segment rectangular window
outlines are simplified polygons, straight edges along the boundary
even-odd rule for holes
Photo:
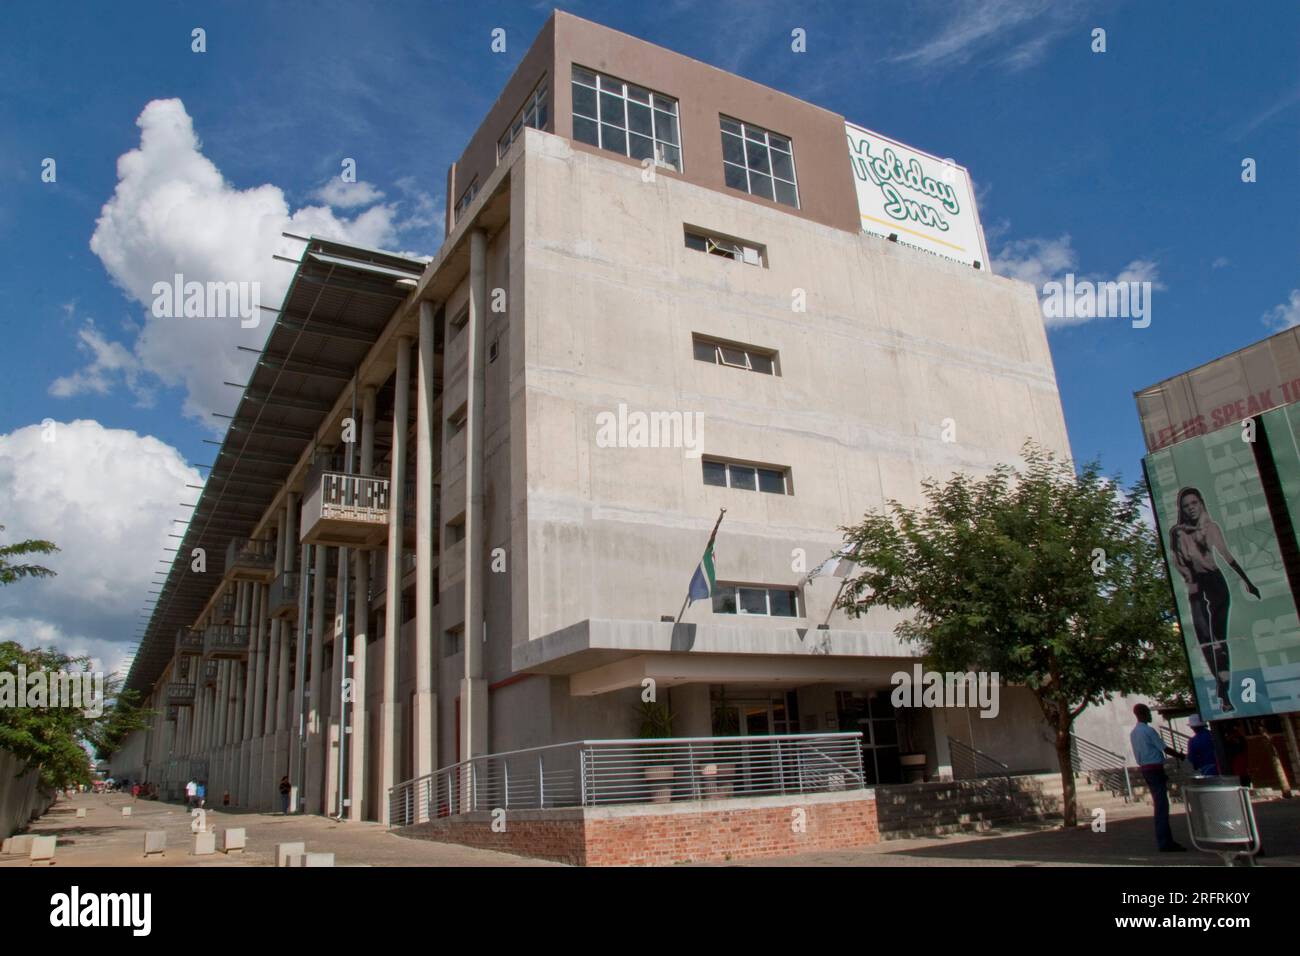
[[[459,653],[463,650],[464,633],[464,626],[459,624],[447,629],[444,633],[445,641],[444,656],[449,656]]]
[[[729,343],[694,334],[693,339],[693,355],[696,360],[770,375],[779,374],[776,359],[777,355],[775,351],[742,344]]]
[[[547,84],[544,79],[529,97],[521,111],[516,116],[498,142],[497,157],[498,163],[516,139],[521,135],[524,128],[545,129],[548,121],[548,93]]]
[[[447,419],[450,435],[453,436],[460,433],[465,427],[467,420],[467,403],[462,403]]]
[[[459,333],[466,327],[468,320],[468,305],[466,305],[453,317],[450,323],[451,330],[449,340],[454,340]]]
[[[727,186],[793,207],[799,207],[797,182],[791,141],[786,137],[721,115],[720,120],[724,165],[724,180]]]
[[[800,617],[799,595],[797,589],[748,585],[719,584],[713,596],[713,609],[714,613],[780,617]]]
[[[762,267],[767,265],[765,247],[755,243],[711,233],[689,227],[685,228],[685,244],[687,248],[734,261]]]
[[[654,163],[680,172],[682,168],[677,99],[574,65],[572,71],[573,139],[638,160],[652,159]]]
[[[702,460],[703,481],[707,485],[775,494],[790,494],[789,469],[780,467],[755,465],[707,458]]]
[[[476,176],[471,182],[470,186],[464,192],[455,207],[454,212],[453,222],[458,222],[462,215],[472,203],[477,194],[478,188],[478,181]]]

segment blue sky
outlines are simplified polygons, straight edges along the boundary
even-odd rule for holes
[[[239,393],[219,383],[239,369],[230,340],[147,336],[141,282],[169,262],[194,274],[251,256],[271,293],[290,271],[248,238],[254,228],[337,229],[350,240],[429,255],[441,241],[446,171],[551,11],[549,5],[517,3],[317,3],[147,4],[26,4],[8,9],[0,53],[0,321],[4,329],[0,422],[0,519],[10,534],[51,536],[102,568],[98,604],[64,584],[34,586],[27,598],[4,597],[0,615],[44,634],[75,636],[98,654],[134,616],[146,587],[116,565],[153,564],[161,543],[152,489],[170,489],[189,464],[207,464],[219,424],[207,411],[232,409]],[[1300,7],[1288,0],[1254,3],[986,0],[982,2],[814,3],[712,0],[648,5],[576,2],[565,9],[818,103],[874,130],[966,165],[974,178],[990,252],[1003,271],[1040,282],[1067,271],[1092,278],[1139,274],[1157,283],[1149,329],[1105,318],[1049,330],[1073,451],[1133,480],[1143,451],[1132,391],[1300,321],[1297,149],[1300,145]],[[80,421],[78,455],[42,457],[31,427],[46,419]],[[95,482],[61,502],[48,496],[80,462],[105,485],[124,482],[137,491],[97,503]],[[324,191],[348,156],[364,184],[350,191]],[[119,182],[118,159],[140,148],[142,133],[155,139]],[[113,535],[77,514],[94,507],[113,517]],[[791,53],[790,32],[807,30],[807,54]],[[490,52],[490,31],[505,28],[507,52]],[[207,53],[190,51],[194,27],[206,30]],[[1106,53],[1089,49],[1094,27],[1106,29]],[[1257,183],[1241,182],[1241,162],[1257,163]],[[56,160],[57,182],[40,179],[46,157]],[[265,326],[238,341],[258,346]],[[130,590],[129,609],[111,595]]]

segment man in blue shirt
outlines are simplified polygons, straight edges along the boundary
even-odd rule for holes
[[[1171,748],[1165,747],[1158,733],[1150,724],[1152,717],[1150,710],[1145,704],[1136,704],[1133,710],[1138,721],[1130,735],[1130,742],[1136,759],[1152,797],[1154,808],[1154,818],[1158,849],[1163,852],[1178,852],[1187,849],[1174,841],[1169,821],[1169,804],[1167,792],[1167,778],[1164,768],[1164,758],[1166,754],[1178,758],[1185,756]]]
[[[1204,776],[1213,776],[1219,774],[1212,735],[1199,715],[1192,715],[1188,722],[1194,733],[1188,744],[1188,759],[1197,774]]]

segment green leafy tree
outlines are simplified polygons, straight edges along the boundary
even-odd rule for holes
[[[12,563],[11,559],[32,554],[49,554],[58,552],[59,548],[49,541],[37,539],[31,539],[0,547],[0,585],[7,585],[25,577],[53,577],[56,572],[41,565]],[[0,524],[0,532],[4,532],[4,526]]]
[[[1077,825],[1071,743],[1072,723],[1086,707],[1122,693],[1155,694],[1167,680],[1173,655],[1182,656],[1172,624],[1171,589],[1155,535],[1142,518],[1142,486],[1125,491],[1103,475],[1095,462],[1076,469],[1030,441],[1023,447],[1024,469],[1001,465],[981,479],[959,474],[945,483],[924,482],[924,506],[915,509],[891,500],[883,511],[868,513],[860,524],[842,529],[858,568],[836,604],[855,618],[878,606],[913,613],[895,629],[900,637],[919,646],[929,666],[939,670],[997,672],[1002,683],[1025,686],[1033,693],[1052,732],[1063,783],[1066,827]]]

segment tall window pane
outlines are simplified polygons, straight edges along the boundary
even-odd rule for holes
[[[724,164],[724,179],[728,187],[743,190],[751,194],[798,208],[798,191],[792,143],[788,138],[738,120],[720,116],[720,125]]]
[[[650,160],[680,171],[681,165],[677,100],[624,81],[575,66],[573,70],[573,97],[574,139],[638,160]]]

